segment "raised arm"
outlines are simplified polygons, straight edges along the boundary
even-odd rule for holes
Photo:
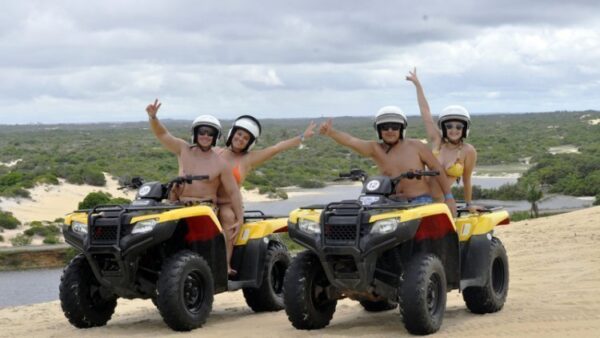
[[[406,80],[410,81],[415,85],[419,107],[422,118],[425,126],[429,141],[435,147],[439,146],[441,139],[438,128],[437,127],[433,120],[428,103],[425,96],[424,91],[417,76],[416,67],[412,70],[414,71],[409,71],[409,75],[406,76]]]
[[[303,140],[312,137],[314,134],[314,129],[316,125],[313,121],[311,121],[305,131],[299,135],[295,137],[282,141],[281,141],[274,145],[263,149],[249,152],[247,156],[246,155],[248,166],[251,168],[255,168],[261,165],[266,161],[270,159],[281,152],[288,150],[292,148],[300,146]]]
[[[422,160],[427,166],[429,168],[433,170],[439,171],[439,175],[435,177],[444,194],[445,203],[447,204],[453,214],[456,215],[456,202],[452,194],[451,188],[446,184],[447,180],[447,177],[444,169],[437,159],[434,156],[431,150],[425,145],[419,141],[415,141],[415,143],[419,148],[419,154]]]
[[[163,124],[159,121],[157,117],[157,113],[162,103],[155,99],[154,103],[150,104],[146,107],[146,111],[148,115],[151,129],[155,136],[165,148],[174,153],[179,155],[182,146],[187,146],[187,143],[181,139],[175,137],[170,134]]]
[[[344,132],[336,130],[332,127],[332,118],[327,121],[322,123],[319,130],[321,134],[328,136],[336,142],[353,150],[363,156],[370,157],[374,155],[376,143],[372,141],[368,141],[357,138],[350,135]]]

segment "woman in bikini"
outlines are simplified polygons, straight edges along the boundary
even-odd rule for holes
[[[418,102],[422,118],[425,126],[429,141],[432,146],[432,151],[445,169],[447,180],[446,184],[450,187],[455,183],[459,184],[462,178],[464,190],[464,198],[467,206],[471,212],[476,212],[480,207],[472,205],[472,174],[477,158],[477,153],[474,147],[464,141],[468,135],[470,127],[470,116],[467,110],[462,106],[454,105],[444,108],[438,119],[437,125],[434,123],[427,100],[414,68],[405,79],[411,81],[416,87]],[[431,180],[433,196],[441,200],[442,193],[437,181]]]
[[[226,138],[225,148],[221,148],[216,152],[229,163],[233,169],[233,174],[240,189],[244,181],[250,171],[260,166],[265,162],[281,152],[301,145],[304,139],[308,139],[314,135],[315,123],[311,121],[309,125],[304,132],[295,137],[280,142],[272,146],[258,150],[250,150],[254,147],[261,132],[261,126],[259,121],[255,118],[249,115],[242,115],[235,120]],[[236,219],[230,201],[225,192],[219,191],[218,194],[219,218],[225,229],[227,240],[227,257],[230,276],[236,273],[229,265],[231,258],[234,243],[239,233],[239,227],[234,226]]]

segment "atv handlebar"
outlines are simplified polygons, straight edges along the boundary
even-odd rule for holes
[[[348,179],[354,181],[360,181],[364,182],[365,180],[368,176],[366,172],[364,170],[360,169],[353,169],[349,172],[345,173],[339,173],[339,178],[335,179],[337,181],[345,180]]]

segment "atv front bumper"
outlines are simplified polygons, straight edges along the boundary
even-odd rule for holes
[[[168,221],[156,224],[153,230],[147,233],[129,234],[121,237],[116,233],[114,240],[109,236],[96,233],[84,235],[74,231],[71,226],[64,226],[63,233],[66,242],[83,253],[86,257],[98,281],[104,286],[120,290],[125,294],[131,292],[131,286],[134,281],[139,255],[146,250],[162,243],[171,237],[177,226],[177,221]],[[106,240],[107,236],[112,240]],[[104,240],[97,240],[102,237]]]
[[[342,244],[332,244],[327,239],[327,235],[322,226],[322,234],[311,234],[299,229],[298,223],[288,222],[288,231],[291,238],[296,242],[312,251],[319,258],[328,279],[332,285],[341,290],[351,290],[357,292],[368,292],[373,291],[373,283],[378,284],[375,279],[376,263],[380,256],[386,251],[413,239],[420,223],[419,219],[401,222],[393,232],[382,234],[369,232],[362,235],[358,225],[356,238],[350,242]]]

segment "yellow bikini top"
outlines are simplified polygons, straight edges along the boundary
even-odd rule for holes
[[[462,147],[462,145],[459,149],[456,160],[453,164],[446,168],[445,167],[445,172],[447,176],[453,177],[459,179],[462,177],[464,170],[464,166],[460,162],[460,158]],[[437,149],[432,151],[435,157],[439,159],[440,151],[441,150]]]

